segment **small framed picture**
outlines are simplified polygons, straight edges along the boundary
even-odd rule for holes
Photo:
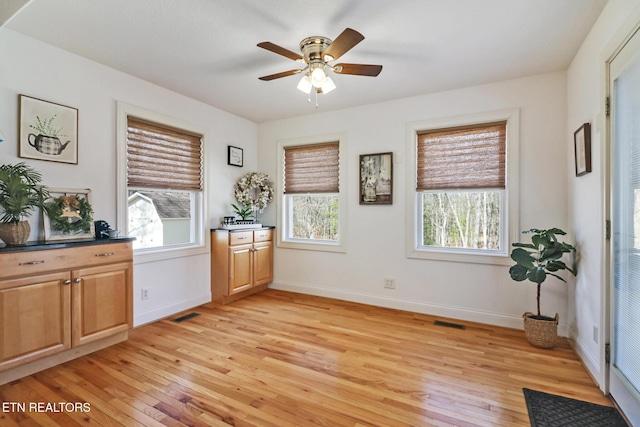
[[[391,152],[386,153],[381,153],[360,155],[360,178],[359,201],[360,205],[385,204],[392,204],[393,176],[393,157]]]
[[[33,159],[74,164],[78,164],[78,109],[34,98],[24,95],[20,95],[19,126],[19,157]]]
[[[584,123],[579,129],[574,132],[575,167],[576,176],[580,176],[592,172],[591,157],[591,132],[589,123]]]
[[[45,241],[69,240],[74,239],[87,239],[95,237],[95,227],[93,219],[93,212],[91,204],[91,191],[88,189],[49,189],[50,195],[45,204],[46,208],[43,213]]]
[[[243,149],[238,147],[230,146],[228,146],[228,165],[236,166],[241,167],[243,166]]]

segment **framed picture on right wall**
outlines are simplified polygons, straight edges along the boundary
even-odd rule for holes
[[[584,123],[579,129],[574,132],[575,167],[576,176],[581,176],[592,171],[591,160],[591,132],[589,123]]]

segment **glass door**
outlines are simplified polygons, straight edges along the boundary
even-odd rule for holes
[[[633,425],[640,425],[640,33],[636,33],[610,63],[611,129],[611,215],[612,222],[611,267],[611,361],[609,368],[609,391]]]

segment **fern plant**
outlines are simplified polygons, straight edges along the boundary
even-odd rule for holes
[[[42,179],[41,174],[25,163],[19,163],[17,164],[6,164],[0,166],[0,207],[2,211],[0,218],[0,222],[5,223],[18,223],[24,217],[30,216],[32,208],[45,208],[45,200],[49,197],[49,193],[46,187],[39,185]]]

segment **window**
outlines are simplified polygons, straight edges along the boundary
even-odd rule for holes
[[[303,247],[307,250],[311,247],[327,250],[338,250],[342,247],[341,234],[341,227],[344,221],[340,191],[340,141],[328,142],[281,147],[283,173],[281,182],[282,204],[280,219],[282,226],[280,245],[287,247]]]
[[[119,157],[121,164],[119,179],[124,182],[124,197],[120,196],[119,222],[129,236],[137,238],[132,244],[137,253],[148,253],[187,249],[195,247],[204,247],[204,214],[202,133],[194,131],[173,119],[167,118],[119,105],[119,139]],[[121,121],[127,125],[122,126]]]
[[[510,115],[511,120],[482,121],[475,124],[459,124],[443,127],[432,126],[413,129],[413,150],[415,154],[415,176],[412,199],[415,205],[411,208],[416,218],[413,223],[411,256],[422,258],[457,259],[459,255],[473,256],[475,262],[492,262],[485,260],[477,260],[477,256],[507,257],[509,243],[515,236],[511,233],[516,224],[514,195],[516,179],[506,173],[513,170],[509,163],[511,146],[509,139],[513,136],[509,129],[514,130],[517,115]]]

